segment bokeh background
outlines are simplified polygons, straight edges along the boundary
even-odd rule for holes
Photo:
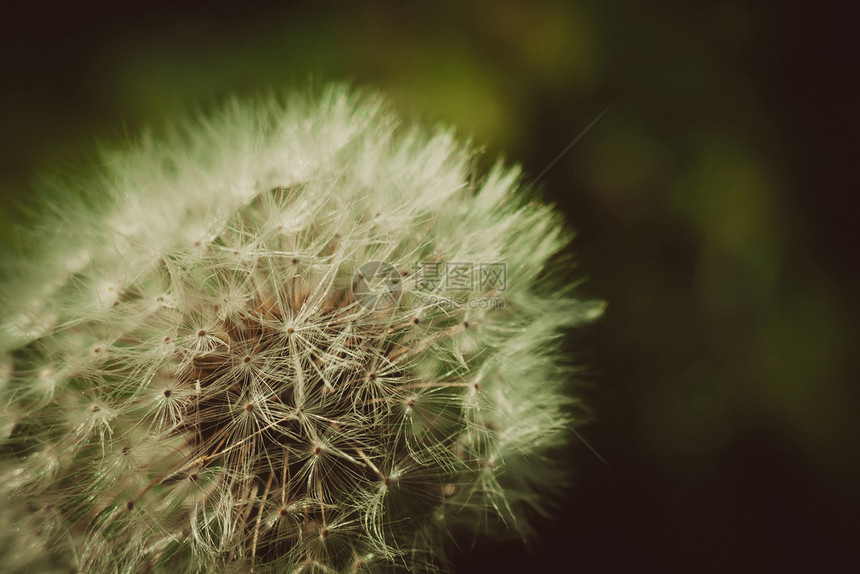
[[[609,466],[578,441],[567,452],[575,484],[552,517],[539,521],[539,535],[532,548],[483,542],[457,556],[458,572],[753,571],[850,571],[860,530],[858,391],[853,355],[858,338],[858,269],[853,252],[857,211],[849,206],[858,179],[847,176],[858,148],[847,144],[856,97],[838,82],[858,69],[847,15],[780,2],[588,0],[361,3],[306,2],[265,5],[253,1],[196,4],[34,3],[3,15],[0,63],[0,245],[21,247],[8,222],[33,219],[33,183],[40,173],[72,171],[96,158],[97,144],[123,143],[148,126],[157,128],[177,113],[211,107],[229,97],[342,80],[384,91],[404,115],[417,121],[452,124],[486,151],[486,164],[499,154],[523,166],[546,200],[556,203],[579,234],[574,246],[585,295],[610,302],[602,322],[568,338],[572,361],[587,366],[582,375],[595,420],[579,431]]]

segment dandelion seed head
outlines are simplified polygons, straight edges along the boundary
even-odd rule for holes
[[[162,140],[144,136],[136,150],[114,153],[97,182],[67,183],[101,192],[99,208],[71,203],[47,227],[65,232],[43,238],[45,258],[17,277],[0,302],[0,396],[2,400],[0,498],[34,508],[49,501],[55,508],[40,518],[51,554],[81,571],[283,571],[432,570],[444,563],[445,540],[491,523],[527,532],[523,510],[541,505],[536,492],[552,493],[555,478],[544,449],[563,443],[572,398],[563,391],[567,371],[557,364],[562,330],[595,319],[603,307],[578,300],[568,285],[543,285],[545,268],[569,238],[553,209],[521,199],[518,171],[497,163],[482,180],[473,174],[473,153],[449,131],[402,127],[381,99],[333,86],[318,96],[231,104],[214,116],[186,122]],[[511,272],[502,307],[459,307],[441,286],[417,289],[416,263],[449,261],[502,264]],[[26,571],[30,563],[16,554],[11,571]],[[24,510],[9,523],[23,525],[34,518]]]

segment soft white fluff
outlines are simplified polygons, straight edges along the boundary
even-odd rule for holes
[[[61,183],[83,199],[48,207],[34,256],[3,263],[10,271],[0,302],[0,389],[4,451],[0,488],[4,537],[14,538],[4,566],[14,571],[70,564],[85,572],[339,571],[432,570],[442,565],[446,534],[474,531],[497,521],[526,533],[522,506],[541,507],[539,492],[551,492],[560,478],[544,454],[563,443],[574,398],[564,391],[571,372],[557,363],[561,330],[596,318],[602,307],[575,299],[570,287],[555,283],[545,265],[570,238],[551,208],[521,200],[518,171],[498,164],[481,180],[473,172],[474,152],[446,132],[404,128],[380,99],[333,86],[320,95],[227,105],[219,114],[181,123],[164,138],[144,137],[135,150],[106,153],[99,178]],[[475,280],[471,293],[418,284],[419,262],[505,264],[508,282],[504,292]],[[401,274],[391,305],[372,305],[353,292],[359,268],[371,261],[387,262]]]

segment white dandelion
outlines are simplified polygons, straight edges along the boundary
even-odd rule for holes
[[[556,283],[547,266],[570,238],[552,208],[522,199],[518,171],[498,164],[482,179],[474,175],[474,153],[447,131],[403,127],[381,99],[332,86],[316,99],[305,96],[230,105],[214,116],[185,122],[163,139],[143,138],[136,150],[107,153],[100,178],[66,184],[88,200],[55,206],[35,234],[39,256],[3,263],[16,271],[3,286],[0,308],[0,397],[2,401],[0,497],[4,567],[9,571],[154,572],[306,572],[429,571],[444,567],[446,540],[497,526],[526,533],[525,510],[544,508],[559,478],[546,454],[566,441],[574,397],[565,391],[571,371],[559,363],[562,330],[595,319],[602,305],[577,299],[571,287]]]

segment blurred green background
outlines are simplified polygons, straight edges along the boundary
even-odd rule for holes
[[[837,140],[850,97],[829,87],[853,62],[840,17],[772,2],[497,1],[438,1],[431,4],[347,3],[139,5],[39,3],[7,17],[3,25],[0,155],[0,239],[5,246],[18,242],[7,222],[28,219],[32,181],[43,171],[58,172],[93,161],[97,142],[123,142],[147,126],[160,126],[178,111],[203,109],[229,97],[343,79],[386,92],[404,115],[420,121],[452,124],[486,150],[485,164],[500,153],[536,177],[543,196],[561,208],[579,234],[574,246],[586,295],[610,302],[601,323],[570,338],[571,358],[584,366],[596,422],[581,432],[609,463],[607,468],[581,443],[570,448],[576,484],[554,518],[542,521],[535,550],[483,543],[458,559],[459,571],[559,571],[563,560],[584,572],[655,567],[665,571],[775,570],[780,567],[841,567],[852,559],[860,497],[858,485],[857,379],[852,374],[852,345],[856,343],[858,267],[852,260],[853,217],[842,194],[856,191],[834,166],[849,164],[851,151]],[[561,153],[605,110],[603,117],[566,153]]]

